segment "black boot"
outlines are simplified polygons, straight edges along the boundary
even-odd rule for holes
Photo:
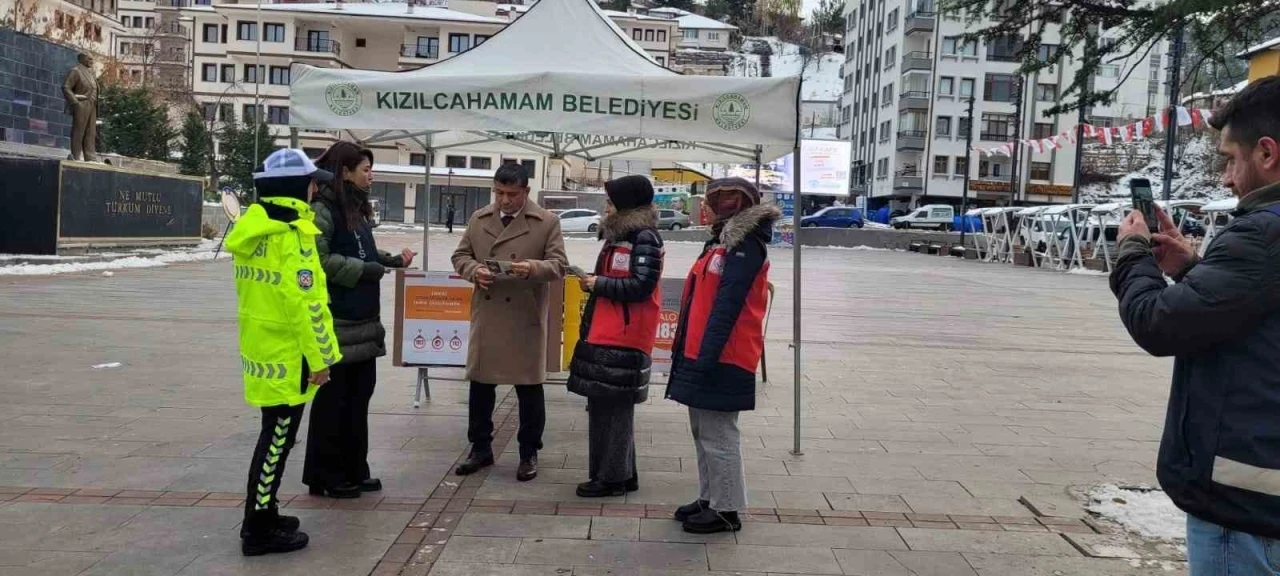
[[[369,478],[357,483],[362,492],[378,492],[382,490],[382,484],[379,478]]]
[[[622,496],[626,494],[627,490],[625,484],[620,484],[606,483],[593,480],[578,485],[576,489],[577,496],[585,498],[596,498]]]
[[[701,512],[690,517],[683,522],[683,531],[698,534],[710,534],[722,532],[735,532],[741,529],[741,524],[737,511],[721,512],[706,507]]]
[[[693,502],[677,508],[673,518],[677,521],[683,522],[709,508],[709,501],[705,500],[696,500]]]
[[[323,487],[319,486],[309,486],[309,494],[317,496],[325,496],[337,499],[351,499],[360,497],[363,491],[360,485],[352,484],[351,483],[334,486]]]
[[[483,469],[494,465],[494,457],[492,452],[479,452],[472,450],[467,459],[456,467],[455,474],[461,476],[471,475]]]
[[[267,554],[292,552],[306,547],[310,540],[306,533],[299,531],[287,531],[281,528],[279,517],[270,511],[260,511],[255,513],[245,522],[247,533],[242,540],[242,555],[247,556],[258,556]]]
[[[298,517],[283,515],[277,515],[275,526],[279,529],[288,532],[296,532],[300,527],[300,521]],[[248,523],[242,525],[240,535],[242,539],[248,537],[249,533]]]

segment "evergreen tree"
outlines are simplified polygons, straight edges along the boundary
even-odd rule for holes
[[[211,174],[212,144],[211,134],[202,117],[198,113],[192,112],[185,117],[181,133],[182,141],[179,147],[182,157],[179,163],[181,174],[203,176]]]
[[[260,170],[262,163],[268,155],[276,149],[274,136],[265,122],[256,125],[228,121],[222,131],[220,142],[222,161],[222,170],[232,187],[246,196],[253,190],[253,173]],[[255,158],[255,139],[257,143],[257,154]]]
[[[98,115],[102,122],[99,134],[103,151],[130,157],[164,161],[170,160],[171,144],[175,134],[169,124],[165,107],[145,88],[129,88],[113,82],[100,79]]]

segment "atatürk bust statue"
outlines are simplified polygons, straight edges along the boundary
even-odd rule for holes
[[[81,53],[78,58],[79,63],[69,70],[63,84],[63,91],[67,106],[67,110],[73,117],[70,160],[96,161],[96,128],[97,88],[92,68],[94,59],[89,54]]]

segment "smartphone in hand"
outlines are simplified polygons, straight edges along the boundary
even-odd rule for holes
[[[1159,222],[1150,180],[1143,178],[1133,178],[1129,182],[1133,208],[1141,212],[1150,232],[1159,232]]]
[[[495,276],[502,275],[512,275],[512,262],[488,259],[484,261],[486,266]]]

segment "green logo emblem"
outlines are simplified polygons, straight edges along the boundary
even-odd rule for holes
[[[732,93],[720,96],[715,103],[713,110],[713,118],[717,125],[727,131],[738,131],[748,124],[750,117],[750,105],[747,99],[740,94]]]
[[[325,100],[333,113],[340,116],[352,116],[360,110],[362,103],[362,92],[355,83],[337,83],[329,85],[325,93]]]

